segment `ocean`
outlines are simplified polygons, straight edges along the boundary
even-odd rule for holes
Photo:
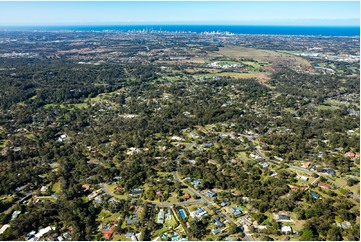
[[[252,26],[220,25],[83,25],[81,26],[14,26],[8,27],[0,26],[0,30],[5,30],[12,31],[10,30],[29,31],[108,31],[118,31],[141,30],[171,31],[173,32],[178,31],[187,31],[199,33],[216,31],[223,32],[228,32],[236,34],[256,34],[279,35],[301,35],[324,36],[360,36],[360,27],[350,26],[282,26]]]

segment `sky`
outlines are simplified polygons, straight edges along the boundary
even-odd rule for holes
[[[221,24],[231,24],[250,25],[254,24],[265,25],[348,25],[359,26],[360,12],[360,1],[344,2],[326,1],[318,2],[311,1],[297,2],[274,2],[270,1],[264,2],[257,1],[249,2],[177,2],[108,2],[0,2],[0,25],[4,26],[21,25],[68,25],[91,24]]]

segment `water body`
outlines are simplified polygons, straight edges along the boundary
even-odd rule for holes
[[[10,30],[33,31],[37,30],[40,31],[112,31],[148,30],[163,31],[170,31],[174,32],[179,31],[187,31],[199,33],[216,31],[223,32],[228,32],[236,34],[256,34],[279,35],[303,35],[326,36],[360,36],[360,27],[352,26],[277,26],[252,26],[220,25],[84,25],[80,26],[24,26],[0,27],[0,30],[5,30],[12,31]]]

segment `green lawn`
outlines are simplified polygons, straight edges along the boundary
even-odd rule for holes
[[[177,194],[175,193],[171,193],[171,195],[167,200],[166,202],[171,203],[175,203],[179,201],[178,197],[177,199]]]
[[[239,151],[238,156],[242,161],[249,161],[250,160],[246,153],[247,152],[240,152]]]
[[[36,141],[37,139],[37,138],[34,134],[30,133],[26,133],[28,134],[24,134],[25,137],[33,141]]]
[[[350,191],[354,193],[352,194],[359,195],[360,195],[360,184],[356,184],[358,185],[355,185],[349,188]]]
[[[7,140],[0,140],[0,147],[2,148],[6,147],[9,143],[11,141]]]
[[[55,183],[54,183],[52,187],[51,191],[55,193],[60,193],[61,189],[61,185],[60,181]]]
[[[120,215],[120,213],[111,213],[110,211],[103,209],[102,209],[100,213],[99,213],[97,217],[97,221],[104,223],[106,223],[113,222],[113,221],[117,220]]]
[[[116,234],[111,238],[113,242],[114,241],[129,241],[132,239],[127,239],[125,236],[125,234],[120,234],[122,235],[118,234]]]
[[[331,99],[326,99],[328,100],[324,101],[324,103],[330,106],[348,106],[348,105],[339,101]]]
[[[321,110],[335,111],[336,110],[340,108],[336,106],[334,106],[320,105],[319,104],[316,108],[316,109]]]
[[[157,175],[160,177],[167,178],[165,177],[173,176],[172,172],[157,172]]]
[[[347,185],[347,181],[343,180],[345,179],[340,178],[336,178],[334,182],[335,184],[341,187],[346,186]]]
[[[85,108],[89,105],[86,103],[80,103],[78,104],[71,104],[73,107],[81,109],[79,108]]]
[[[167,217],[166,216],[164,222],[163,227],[157,230],[152,233],[152,237],[154,238],[159,236],[164,233],[170,230],[171,230],[170,225],[173,229],[176,228],[179,224],[176,220],[171,210],[171,218],[169,221]],[[157,219],[157,217],[154,217],[155,222]],[[165,211],[166,213],[166,210]]]
[[[283,110],[286,112],[292,113],[297,111],[296,110],[292,108],[285,108]]]
[[[254,78],[260,79],[264,80],[269,79],[268,75],[264,73],[260,72],[241,73],[237,72],[220,72],[218,73],[198,74],[195,76],[204,77],[208,77],[221,76],[225,76],[230,77],[243,79]]]
[[[241,63],[248,66],[250,66],[255,69],[259,69],[261,66],[258,62],[244,61]]]
[[[128,198],[126,194],[120,195],[114,193],[114,189],[116,188],[117,184],[113,183],[112,184],[108,185],[110,184],[105,184],[105,186],[104,186],[107,191],[115,197],[119,199],[126,199]]]
[[[292,226],[293,231],[300,231],[302,230],[304,225],[306,222],[306,220],[297,220]]]

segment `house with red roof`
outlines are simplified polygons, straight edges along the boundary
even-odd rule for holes
[[[90,189],[90,184],[83,184],[82,187],[84,190],[85,191],[91,190]]]
[[[324,183],[319,183],[318,186],[319,187],[326,189],[330,189],[330,186]]]
[[[179,197],[181,199],[189,199],[190,197],[190,195],[188,193],[184,195]]]
[[[355,157],[355,154],[351,152],[346,152],[345,155],[352,158]]]
[[[116,224],[115,224],[109,228],[107,225],[106,227],[102,232],[102,233],[106,238],[108,240],[111,238],[116,227]]]

